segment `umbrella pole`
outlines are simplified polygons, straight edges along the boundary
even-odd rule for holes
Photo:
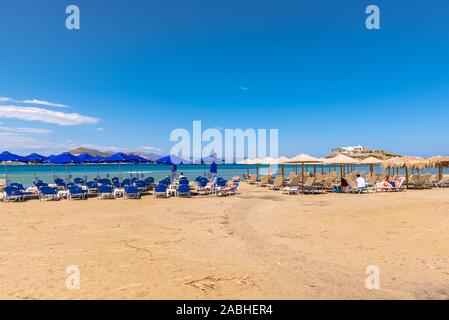
[[[372,164],[370,164],[370,177],[373,177],[374,165]]]
[[[304,164],[303,162],[301,167],[302,169],[302,190],[304,194]]]
[[[405,166],[406,180],[406,186],[408,189],[409,181],[409,177],[408,168],[409,167]]]
[[[439,180],[441,181],[443,177],[443,172],[441,162],[439,165]]]
[[[256,164],[256,181],[260,180],[259,179],[259,164]]]
[[[317,168],[316,164],[315,166],[314,164],[314,176],[316,176]]]
[[[281,167],[282,169],[282,177],[286,176],[285,175],[285,166],[283,163]]]
[[[295,165],[295,175],[297,175],[298,171],[297,173],[297,169],[298,165],[296,163]]]
[[[321,171],[322,175],[324,175],[324,164],[321,165],[322,169],[321,167],[322,170]]]

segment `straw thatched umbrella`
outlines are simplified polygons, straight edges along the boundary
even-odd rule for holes
[[[290,161],[290,159],[284,156],[282,156],[277,159],[277,164],[281,164],[281,168],[282,176],[285,177],[285,164],[289,162],[287,161]]]
[[[247,164],[254,165],[256,165],[256,171],[257,181],[259,177],[259,164],[262,164],[261,159],[254,159],[252,160],[248,159],[247,162]]]
[[[338,155],[332,158],[329,158],[325,159],[324,163],[330,165],[340,165],[340,175],[342,179],[344,177],[343,170],[343,166],[359,164],[359,161],[348,156],[342,154],[338,154]]]
[[[267,157],[260,160],[260,164],[267,165],[268,165],[268,174],[271,175],[271,165],[273,165],[277,164],[277,159],[275,159],[271,157]]]
[[[445,167],[449,167],[449,156],[435,156],[431,158],[427,160],[429,160],[432,167],[438,167],[439,173],[439,179],[440,181],[443,177],[443,168]]]
[[[300,154],[290,159],[287,163],[297,164],[301,164],[301,168],[302,174],[301,173],[302,178],[302,182],[304,182],[304,164],[313,164],[322,163],[321,159],[305,154]]]
[[[406,184],[408,187],[409,181],[409,169],[417,169],[418,173],[418,177],[420,174],[420,170],[426,168],[432,167],[432,163],[430,160],[419,157],[411,156],[401,156],[403,157],[398,157],[387,160],[382,163],[382,168],[405,168],[406,174]]]
[[[360,164],[365,165],[369,165],[370,167],[370,175],[372,178],[374,170],[374,165],[381,165],[384,161],[374,157],[371,156],[361,161]]]

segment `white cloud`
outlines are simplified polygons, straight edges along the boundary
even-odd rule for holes
[[[99,127],[99,128],[94,129],[99,132],[104,131],[104,128]]]
[[[45,106],[56,107],[65,108],[69,108],[69,106],[63,104],[50,102],[49,101],[34,99],[28,99],[30,100],[25,100],[21,101],[22,103],[31,104],[41,105]]]
[[[53,132],[52,131],[52,130],[41,128],[37,128],[17,127],[0,127],[0,131],[14,133],[34,134],[37,135],[47,135]]]
[[[15,119],[27,121],[37,121],[54,124],[62,126],[74,126],[84,124],[97,124],[99,121],[99,119],[93,117],[81,115],[77,113],[67,113],[56,111],[49,110],[41,108],[35,107],[12,106],[6,105],[7,106],[0,105],[0,119]]]
[[[7,97],[1,97],[0,95],[0,103],[4,102],[8,102],[12,101],[12,99]]]
[[[244,91],[250,90],[249,89],[249,88],[244,86],[240,86],[239,88]]]
[[[45,106],[52,107],[66,108],[70,108],[70,107],[64,104],[59,103],[55,103],[43,100],[35,99],[17,100],[12,98],[0,96],[0,103],[10,102],[19,103],[32,104]]]

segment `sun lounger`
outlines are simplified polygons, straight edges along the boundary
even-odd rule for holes
[[[132,185],[129,185],[125,187],[124,194],[124,198],[127,199],[138,199],[140,198],[140,194],[139,191],[136,186]]]
[[[228,196],[237,194],[238,192],[239,183],[237,182],[232,182],[232,185],[227,185],[223,187],[217,188],[216,193],[217,196]]]
[[[58,188],[63,190],[66,189],[66,184],[62,178],[56,178],[55,177],[54,182]]]
[[[84,185],[85,183],[84,179],[77,177],[78,178],[74,178],[74,180],[73,180],[75,184],[80,185]]]
[[[395,185],[394,187],[385,183],[385,181],[378,183],[375,187],[377,192],[401,192],[406,190],[406,188],[405,184],[406,178],[404,177],[400,177],[395,181]]]
[[[102,185],[98,187],[98,198],[102,200],[103,199],[114,199],[114,192],[111,186],[106,185]]]
[[[270,175],[266,175],[264,176],[263,176],[261,180],[259,181],[261,182],[256,182],[256,185],[260,187],[262,187],[267,186],[270,182],[271,177]]]
[[[180,197],[186,197],[190,198],[191,197],[191,193],[190,189],[189,184],[187,184],[183,183],[179,185],[177,191],[177,196]]]
[[[291,182],[287,184],[288,185],[281,189],[283,194],[284,193],[291,195],[294,194],[299,194],[300,190],[300,188],[299,186],[301,182],[301,178],[302,177],[296,176],[292,178]]]
[[[60,200],[60,199],[57,192],[56,193],[55,189],[51,188],[48,186],[41,186],[39,189],[39,196],[41,201],[51,200],[49,201],[56,200]]]
[[[121,187],[124,188],[127,186],[133,185],[132,184],[131,179],[123,179],[123,181],[121,183]]]
[[[347,186],[344,187],[342,186],[342,189],[345,188],[347,193],[361,194],[366,193],[375,192],[376,189],[367,186],[363,188],[359,188],[355,182],[351,179],[347,177],[343,177],[345,178],[342,178],[342,185],[343,185],[345,182]]]
[[[97,182],[93,181],[88,181],[87,183],[86,181],[87,193],[90,194],[96,194],[98,193],[98,189],[99,185]]]
[[[100,179],[98,180],[98,184],[101,185],[112,186],[112,181],[110,179],[104,178],[105,179]]]
[[[78,199],[78,200],[85,199],[85,194],[81,187],[76,185],[73,185],[68,187],[68,198],[69,200],[73,200]]]
[[[319,187],[321,186],[316,182],[316,178],[312,177],[307,177],[304,183],[300,188],[303,194],[317,194],[322,193],[325,191],[323,187]]]
[[[431,177],[431,175],[430,174],[424,174],[420,175],[412,175],[409,180],[409,183],[408,188],[411,189],[426,189],[430,188],[430,184],[429,186],[428,181]]]
[[[27,192],[24,186],[20,183],[11,183],[10,186],[12,186],[18,189],[23,196],[24,199],[22,200],[27,200],[25,199],[30,198],[34,196],[35,196],[35,194],[31,192]]]
[[[256,174],[252,174],[251,173],[250,178],[248,182],[250,184],[256,184],[258,181],[257,176]]]
[[[8,186],[4,188],[4,190],[3,201],[6,202],[18,201],[22,201],[24,200],[24,196],[22,192],[17,188],[14,186]]]
[[[147,190],[147,186],[146,182],[141,180],[138,180],[134,182],[134,186],[136,186],[139,191],[139,192],[143,193],[141,192],[146,192]]]
[[[437,184],[438,187],[443,188],[449,187],[449,176],[443,176],[442,178]]]
[[[166,198],[167,196],[167,191],[168,185],[160,182],[156,187],[154,191],[155,198],[156,197],[162,197]]]
[[[268,184],[268,187],[272,190],[279,190],[283,188],[284,186],[284,177],[281,175],[277,175],[272,184]]]

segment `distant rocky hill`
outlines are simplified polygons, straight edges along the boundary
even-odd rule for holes
[[[78,155],[85,153],[88,153],[95,156],[108,157],[112,155],[112,153],[99,151],[99,150],[92,149],[80,147],[69,151],[71,154]]]

